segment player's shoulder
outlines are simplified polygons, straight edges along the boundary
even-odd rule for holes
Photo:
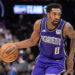
[[[71,27],[72,27],[71,23],[66,21],[65,26],[66,28]]]
[[[35,26],[33,27],[40,28],[42,21],[42,19],[39,19],[35,21],[34,25]]]
[[[64,26],[64,30],[73,29],[73,27],[70,22],[68,22],[66,21]]]
[[[35,24],[40,25],[42,21],[42,19],[39,19],[35,21]]]

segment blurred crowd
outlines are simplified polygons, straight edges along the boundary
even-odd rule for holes
[[[8,43],[12,43],[20,41],[26,39],[30,37],[33,30],[33,23],[34,23],[36,19],[43,18],[41,17],[45,16],[44,14],[40,15],[29,15],[22,13],[24,14],[17,15],[16,14],[14,18],[12,15],[10,19],[8,17],[5,21],[5,19],[0,20],[0,48],[3,44]],[[31,75],[32,71],[34,68],[36,60],[36,58],[38,54],[37,49],[38,51],[37,47],[38,47],[36,44],[36,51],[33,47],[33,50],[32,48],[20,49],[19,51],[19,55],[18,57],[15,61],[11,63],[7,63],[3,61],[0,59],[0,75]],[[20,0],[23,1],[52,1],[56,2],[60,0]],[[75,1],[75,0],[66,0],[67,2],[74,1]],[[69,48],[69,47],[70,46],[66,47]],[[17,19],[16,17],[17,16]],[[74,60],[75,62],[75,59]]]
[[[0,59],[0,75],[31,75],[31,73],[35,65],[35,58],[37,57],[35,57],[33,52],[32,52],[31,48],[26,48],[28,49],[20,49],[19,51],[19,55],[17,59],[13,62],[12,63],[8,63],[4,62]],[[3,44],[8,43],[18,42],[19,40],[16,35],[14,35],[12,34],[10,29],[6,28],[5,23],[6,25],[5,21],[1,20],[3,21],[0,21],[0,48]]]
[[[10,16],[7,18],[1,20],[0,18],[0,48],[3,44],[8,43],[12,43],[20,41],[26,39],[30,37],[33,30],[33,24],[35,20],[44,17],[42,16],[46,16],[44,14],[40,15],[35,16],[37,15],[32,16],[34,15],[28,15],[23,13],[23,14],[18,15],[14,15],[15,17],[11,16]],[[0,59],[0,75],[31,75],[31,73],[34,68],[36,60],[36,58],[38,54],[37,49],[35,50],[34,48],[32,51],[32,48],[28,48],[24,49],[20,49],[19,51],[19,55],[18,57],[15,61],[11,63],[7,63],[3,61]],[[39,2],[37,1],[42,1],[46,2],[47,1],[49,3],[50,1],[55,2],[61,1],[62,0],[19,0],[20,1],[35,1]],[[66,1],[68,4],[68,2],[70,3],[71,1],[75,1],[75,0],[63,0],[62,1]],[[9,1],[15,1],[15,2],[18,0],[11,0]],[[8,0],[5,0],[8,2],[9,0],[7,1]],[[69,47],[70,46],[66,47],[69,48]],[[10,13],[12,14],[11,11]],[[8,13],[7,15],[9,15]],[[10,8],[11,10],[11,7]],[[16,17],[17,16],[17,19]],[[75,59],[74,60],[75,62]]]

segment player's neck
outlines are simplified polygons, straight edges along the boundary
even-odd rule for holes
[[[55,26],[49,21],[47,21],[46,25],[49,30],[52,30],[56,28],[56,26]]]

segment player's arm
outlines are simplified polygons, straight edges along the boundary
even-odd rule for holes
[[[63,33],[64,37],[67,36],[71,39],[70,48],[70,53],[67,60],[67,71],[69,72],[73,70],[74,63],[73,62],[74,55],[75,47],[75,33],[73,28],[71,24],[67,22],[64,27]]]
[[[15,43],[15,44],[18,49],[23,48],[27,48],[35,45],[38,41],[40,37],[40,29],[41,19],[39,20],[37,20],[34,25],[33,32],[30,38],[29,39],[18,42]]]

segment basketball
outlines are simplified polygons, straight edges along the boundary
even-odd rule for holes
[[[1,47],[0,54],[1,59],[5,62],[9,62],[7,63],[15,61],[17,59],[18,55],[18,50],[15,45],[11,43],[6,43],[8,44],[5,44]]]

